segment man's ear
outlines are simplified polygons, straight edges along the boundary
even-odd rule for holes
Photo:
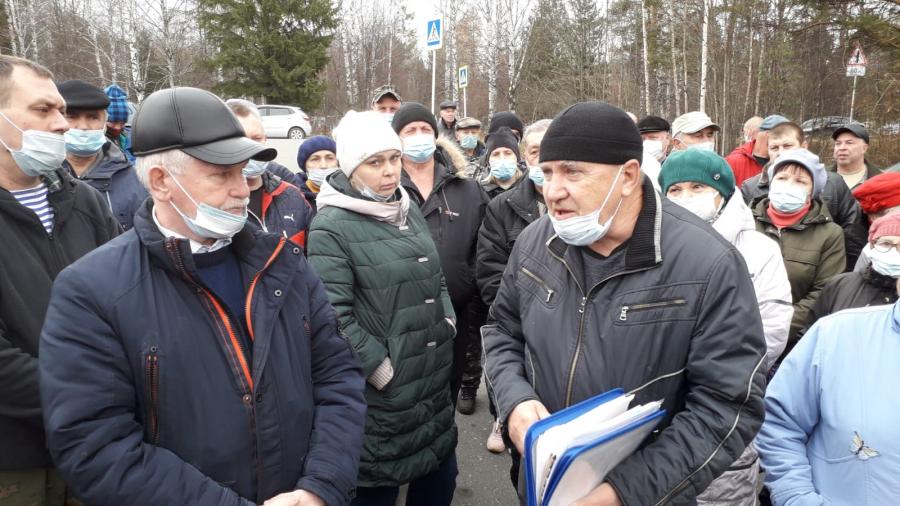
[[[154,199],[158,201],[168,201],[171,197],[171,181],[168,177],[168,173],[163,166],[155,165],[148,170],[148,187],[149,192]]]
[[[641,187],[643,174],[640,167],[640,164],[635,158],[625,163],[622,174],[623,183],[622,190],[623,197],[628,197],[637,191],[637,189]]]

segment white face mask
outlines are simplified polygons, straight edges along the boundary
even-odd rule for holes
[[[720,194],[716,191],[707,191],[700,193],[694,193],[691,197],[669,198],[670,201],[686,209],[706,222],[711,223],[716,219],[721,206],[715,203],[716,196]]]
[[[338,167],[334,167],[311,169],[309,169],[307,173],[308,178],[315,186],[320,187],[323,185],[325,180],[329,175],[338,170]]]
[[[885,276],[896,278],[900,278],[900,254],[895,247],[886,252],[879,251],[870,245],[867,245],[868,250],[867,255],[871,261],[872,268],[877,272]]]
[[[248,179],[254,179],[259,177],[267,171],[268,162],[250,159],[242,170],[244,177]]]
[[[173,202],[173,207],[182,218],[189,229],[199,236],[208,239],[218,239],[231,238],[244,227],[247,219],[247,211],[246,207],[249,203],[249,199],[246,199],[244,212],[242,216],[233,214],[205,203],[199,203],[188,193],[175,176],[170,173],[172,178],[182,191],[197,207],[195,219],[184,214]]]
[[[663,149],[662,141],[649,139],[643,141],[643,149],[644,153],[652,156],[661,162],[665,157]]]
[[[551,214],[549,218],[557,235],[567,244],[575,246],[586,246],[600,240],[607,234],[623,200],[621,197],[615,210],[606,222],[599,223],[601,213],[614,192],[618,180],[624,168],[624,163],[619,169],[607,195],[597,210],[587,215],[577,216],[563,220],[556,220]]]
[[[714,142],[706,141],[708,142],[704,142],[693,144],[688,146],[688,149],[696,149],[704,151],[714,151],[715,147]]]

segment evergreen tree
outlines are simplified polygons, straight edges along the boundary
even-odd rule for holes
[[[317,77],[328,62],[327,52],[338,23],[336,6],[329,0],[198,0],[199,23],[209,44],[218,51],[207,61],[211,68],[221,74],[221,80],[215,87],[216,91],[225,95],[263,97],[269,102],[300,105],[308,110],[318,108],[326,85]]]

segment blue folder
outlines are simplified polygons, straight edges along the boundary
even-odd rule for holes
[[[542,504],[549,504],[554,493],[568,470],[580,458],[593,450],[602,451],[600,446],[614,441],[640,429],[647,431],[656,425],[665,414],[665,410],[660,409],[647,414],[643,417],[589,442],[570,448],[558,457],[542,490],[538,489],[535,466],[532,448],[539,437],[550,428],[576,419],[596,407],[625,395],[622,389],[618,388],[588,399],[554,414],[533,424],[526,435],[525,442],[526,451],[524,456],[527,502],[527,506],[539,506],[541,493],[544,499]]]

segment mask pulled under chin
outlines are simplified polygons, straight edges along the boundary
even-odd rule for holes
[[[611,197],[624,167],[624,163],[619,169],[605,198],[597,210],[587,215],[577,216],[563,220],[557,220],[550,214],[549,218],[557,235],[566,243],[573,246],[586,246],[601,240],[608,232],[619,210],[624,199],[621,197],[612,215],[603,224],[599,223],[601,213]]]
[[[170,204],[182,218],[188,228],[197,236],[208,239],[222,239],[231,238],[244,227],[248,216],[246,206],[242,215],[236,215],[204,203],[198,203],[184,188],[173,174],[172,178],[197,209],[195,218],[191,218],[184,213],[173,203]]]

